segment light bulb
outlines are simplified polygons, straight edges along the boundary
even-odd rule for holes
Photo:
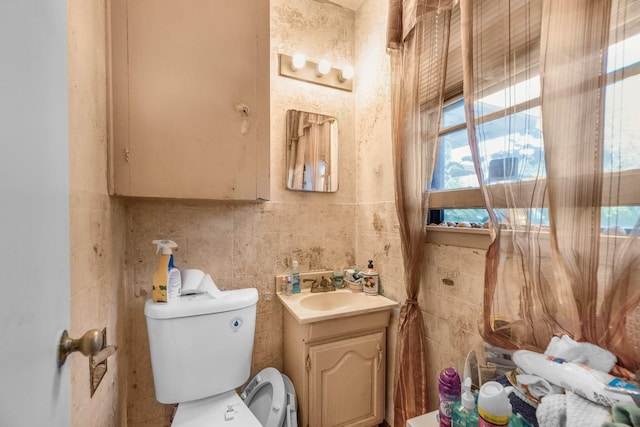
[[[352,66],[348,65],[343,68],[343,69],[340,75],[340,81],[343,82],[347,80],[352,79],[354,75],[354,69]]]
[[[330,71],[331,67],[331,66],[328,60],[324,59],[319,62],[317,69],[317,73],[320,77],[326,74]]]
[[[306,60],[305,55],[301,53],[297,53],[293,55],[291,66],[292,71],[297,71],[305,66]]]

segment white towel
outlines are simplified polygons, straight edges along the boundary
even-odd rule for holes
[[[536,417],[540,427],[564,427],[567,425],[566,420],[566,399],[564,394],[551,394],[543,397],[536,411]]]
[[[613,367],[617,361],[616,356],[610,352],[594,344],[583,342],[577,342],[564,334],[561,338],[557,337],[553,337],[544,353],[545,355],[549,355],[561,358],[571,362],[584,364],[603,372],[609,372]]]
[[[536,411],[536,417],[540,427],[600,427],[603,423],[611,421],[611,416],[608,408],[594,403],[571,392],[566,392],[566,394],[554,394],[543,397]]]

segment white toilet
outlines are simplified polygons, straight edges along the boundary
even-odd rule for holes
[[[207,294],[188,295],[168,304],[158,304],[148,300],[145,306],[156,399],[163,404],[179,404],[171,427],[237,426],[248,427],[297,427],[295,394],[291,380],[274,368],[265,368],[251,379],[239,396],[234,390],[242,385],[249,379],[253,345],[258,294],[256,288],[225,291],[215,298]]]

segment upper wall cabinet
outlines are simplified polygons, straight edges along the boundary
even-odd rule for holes
[[[256,200],[269,199],[269,0],[110,0],[111,81],[110,156],[111,193],[127,196],[205,199]]]

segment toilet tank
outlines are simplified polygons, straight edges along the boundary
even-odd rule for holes
[[[250,373],[255,328],[256,308],[258,293],[254,287],[249,289],[223,291],[221,297],[215,299],[208,294],[182,296],[179,300],[168,303],[153,303],[152,299],[146,302],[144,312],[147,319],[147,326],[156,399],[161,403],[171,404],[200,399],[232,390],[246,382]]]

